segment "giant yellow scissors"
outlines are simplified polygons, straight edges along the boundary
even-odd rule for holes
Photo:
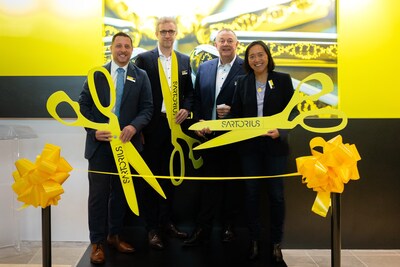
[[[229,131],[194,148],[195,150],[199,149],[203,149],[225,145],[259,136],[272,129],[291,129],[298,125],[309,131],[321,133],[328,133],[338,131],[344,128],[347,124],[348,120],[344,112],[336,109],[324,108],[302,112],[297,116],[293,120],[289,121],[289,115],[295,106],[305,101],[309,100],[313,101],[318,100],[321,96],[331,92],[334,88],[332,80],[326,74],[320,73],[314,73],[307,77],[299,83],[291,99],[285,109],[280,113],[271,116],[242,118],[238,119],[227,119],[204,121],[194,124],[188,129],[193,130],[201,130],[207,128],[213,131]],[[322,128],[310,126],[305,123],[305,118],[321,114],[328,115],[334,115],[341,119],[340,124],[335,126]],[[300,88],[302,84],[311,80],[317,80],[321,83],[322,87],[321,91],[316,94],[310,95],[305,95],[300,92]]]
[[[98,123],[91,121],[84,117],[80,111],[79,103],[74,101],[63,91],[57,91],[50,96],[47,102],[47,109],[51,116],[63,124],[70,126],[79,126],[99,130],[107,130],[111,132],[112,136],[110,143],[126,199],[129,206],[134,213],[139,215],[139,210],[129,165],[130,165],[137,171],[139,175],[142,175],[144,180],[163,197],[166,198],[165,194],[156,179],[147,165],[131,142],[123,143],[119,138],[121,132],[118,117],[112,111],[116,98],[115,86],[109,73],[104,67],[98,67],[90,70],[88,74],[88,80],[89,90],[92,96],[94,102],[99,111],[109,118],[109,123]],[[94,76],[94,72],[102,72],[106,78],[110,89],[110,102],[109,106],[105,107],[101,104],[95,87]],[[65,121],[57,114],[57,106],[63,102],[68,103],[77,115],[77,120],[70,122]]]
[[[176,123],[174,119],[179,109],[179,93],[178,70],[178,65],[175,52],[172,52],[172,56],[171,87],[171,91],[169,88],[168,82],[163,69],[160,59],[158,59],[158,65],[162,90],[169,126],[171,130],[171,142],[174,148],[171,154],[169,167],[171,176],[173,176],[173,169],[175,153],[178,153],[180,160],[180,177],[185,176],[185,159],[183,150],[181,145],[179,144],[178,139],[184,140],[187,144],[189,148],[188,156],[191,160],[194,168],[197,169],[201,167],[203,163],[203,159],[200,157],[196,159],[193,152],[193,149],[196,144],[200,144],[200,141],[185,134],[182,130],[180,125]],[[183,182],[183,178],[171,178],[171,182],[175,185],[179,185]]]

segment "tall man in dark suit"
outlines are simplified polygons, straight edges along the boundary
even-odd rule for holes
[[[167,112],[160,79],[160,75],[165,75],[168,85],[167,91],[170,92],[172,84],[178,85],[178,99],[172,99],[178,101],[180,109],[173,120],[178,124],[184,122],[188,116],[193,104],[193,86],[191,78],[191,70],[189,57],[173,50],[173,46],[177,33],[177,24],[174,18],[168,17],[162,17],[157,20],[155,34],[158,39],[158,45],[155,49],[139,54],[135,62],[137,66],[145,70],[150,78],[152,90],[154,107],[154,114],[150,124],[143,130],[145,146],[144,158],[152,171],[155,175],[170,176],[169,163],[173,146],[171,142],[171,130],[168,123]],[[149,246],[156,249],[164,249],[164,243],[162,239],[165,233],[172,237],[186,238],[187,234],[178,230],[172,219],[172,206],[175,186],[169,180],[161,179],[160,183],[167,197],[166,201],[145,186],[144,212],[148,230]],[[177,68],[173,69],[173,54],[176,54],[177,64]],[[159,69],[159,60],[163,69]],[[174,82],[174,75],[178,78]]]
[[[113,36],[111,45],[112,61],[104,66],[110,73],[116,85],[119,71],[123,75],[123,92],[119,108],[115,104],[114,113],[118,115],[121,132],[119,137],[123,143],[131,142],[139,152],[143,149],[140,137],[140,132],[150,121],[153,109],[150,82],[146,73],[131,63],[130,58],[133,50],[132,40],[127,34],[120,32]],[[105,258],[103,245],[107,238],[108,244],[114,247],[119,251],[125,253],[132,253],[135,249],[129,244],[121,240],[121,235],[124,216],[128,208],[119,177],[115,175],[99,174],[89,172],[89,194],[88,205],[90,240],[92,244],[91,262],[97,264],[105,263]],[[110,144],[112,137],[111,132],[91,129],[87,128],[85,155],[89,162],[89,170],[117,173],[117,169]],[[86,80],[79,98],[80,112],[89,120],[101,123],[107,123],[109,119],[101,113],[95,104]],[[107,107],[110,103],[110,89],[106,78],[103,73],[97,72],[94,78],[97,94],[101,105]],[[119,86],[116,86],[118,95]]]
[[[226,29],[222,29],[217,34],[215,41],[215,45],[220,57],[200,64],[196,77],[195,86],[195,95],[194,120],[213,120],[223,118],[229,113],[235,89],[235,84],[238,75],[245,74],[242,66],[243,60],[236,55],[236,50],[238,43],[236,35],[232,30]],[[223,226],[222,237],[222,241],[229,242],[235,238],[233,226],[237,209],[237,198],[236,194],[239,181],[208,181],[200,183],[200,205],[198,215],[196,221],[196,227],[190,238],[184,241],[184,246],[194,246],[199,244],[208,239],[211,231],[214,217],[220,204],[222,205],[222,222]],[[240,176],[240,172],[235,145],[229,145],[221,147],[213,148],[202,151],[203,163],[203,175],[209,177],[229,177]],[[216,136],[221,133],[215,132],[210,132],[207,128],[200,131],[196,131],[197,135],[207,140]]]

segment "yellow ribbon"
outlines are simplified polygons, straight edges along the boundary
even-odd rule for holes
[[[60,196],[64,191],[61,185],[62,185],[69,176],[69,172],[73,169],[63,157],[60,157],[60,147],[50,144],[46,144],[41,154],[37,156],[36,162],[34,163],[24,158],[17,160],[15,163],[17,170],[13,172],[14,182],[12,188],[17,195],[18,200],[25,203],[21,208],[25,208],[30,205],[36,207],[40,206],[44,208],[50,205],[57,205],[61,197]]]
[[[331,204],[330,193],[342,193],[344,189],[344,184],[347,184],[349,180],[357,180],[360,178],[357,167],[357,163],[361,158],[357,150],[355,145],[343,144],[342,141],[342,137],[339,135],[334,138],[326,142],[323,138],[319,137],[314,138],[310,141],[310,145],[312,156],[298,157],[296,161],[298,171],[302,176],[302,181],[307,184],[307,187],[312,189],[317,192],[317,196],[312,207],[312,211],[325,218]],[[322,152],[316,151],[317,146],[322,148]]]
[[[160,58],[158,61],[159,74],[163,97],[166,108],[166,113],[170,129],[171,129],[171,142],[174,147],[174,149],[170,157],[170,167],[171,181],[175,186],[179,185],[183,182],[182,178],[177,179],[173,178],[173,162],[175,153],[178,152],[180,159],[180,176],[183,177],[185,173],[185,166],[183,149],[182,148],[178,141],[179,138],[185,141],[189,149],[189,158],[191,159],[193,167],[197,169],[201,167],[203,163],[203,159],[201,157],[197,159],[194,157],[193,148],[195,144],[201,144],[198,140],[187,135],[182,131],[181,126],[175,122],[175,117],[179,110],[179,95],[178,66],[176,54],[172,50],[171,59],[171,90],[170,88],[161,63]]]
[[[326,142],[323,138],[319,137],[314,138],[310,141],[310,145],[312,156],[297,157],[296,161],[298,173],[284,174],[272,176],[236,177],[230,177],[229,180],[238,179],[252,179],[285,177],[302,175],[302,182],[307,184],[307,187],[312,189],[317,192],[317,196],[312,207],[312,211],[325,218],[331,204],[330,193],[342,193],[345,185],[351,180],[357,180],[360,178],[357,167],[357,163],[361,158],[355,145],[343,144],[341,135],[339,135],[334,138]],[[35,164],[26,159],[20,159],[15,162],[17,171],[12,172],[15,182],[11,187],[17,195],[18,200],[25,203],[22,208],[24,208],[30,205],[36,207],[40,206],[44,208],[50,205],[57,205],[61,195],[64,191],[61,185],[69,176],[69,172],[74,170],[65,159],[60,156],[60,147],[50,144],[46,144],[41,154],[37,158]],[[195,180],[209,180],[222,179],[219,177],[180,177],[180,179]],[[156,176],[159,178],[175,178],[172,176]],[[319,147],[323,149],[321,153],[315,149]],[[155,176],[149,175],[154,180]]]

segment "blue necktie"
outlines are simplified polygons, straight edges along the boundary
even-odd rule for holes
[[[115,110],[115,114],[119,117],[121,101],[123,93],[124,83],[125,76],[124,75],[125,70],[122,68],[118,68],[117,71],[118,75],[117,73],[116,91],[116,97]]]

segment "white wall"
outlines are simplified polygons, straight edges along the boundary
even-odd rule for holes
[[[88,190],[87,167],[87,161],[84,157],[85,132],[83,128],[77,127],[66,126],[52,119],[16,120],[4,120],[0,120],[0,125],[22,125],[31,127],[38,137],[34,139],[25,139],[20,141],[20,157],[26,158],[34,162],[37,155],[41,153],[44,146],[47,142],[61,147],[61,156],[65,158],[74,169],[70,172],[70,176],[63,184],[64,191],[57,206],[51,206],[52,224],[52,241],[89,241],[87,221],[87,204]],[[41,241],[41,208],[35,208],[31,206],[16,213],[19,221],[20,235],[21,240]],[[11,173],[4,173],[10,171],[14,171],[13,161],[4,160],[4,156],[2,156],[0,165],[11,165],[11,167],[0,168],[0,174],[3,182],[5,177],[9,177],[10,181],[10,189],[14,198],[16,195],[11,188],[13,181]],[[8,141],[4,141],[0,140],[0,153],[3,155],[11,155],[15,146],[9,145]],[[3,228],[8,225],[1,222],[0,229],[0,245],[5,236],[4,233],[9,230]],[[15,207],[20,207],[24,203],[18,202]],[[5,221],[6,217],[2,217],[1,221]],[[4,209],[2,201],[2,210]]]

